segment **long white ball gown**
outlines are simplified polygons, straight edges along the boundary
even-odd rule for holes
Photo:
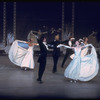
[[[28,46],[28,44],[24,41],[19,40],[15,40],[11,46],[9,51],[9,55],[8,56],[11,62],[21,67],[26,67],[32,69],[34,69],[35,63],[34,64],[33,53],[34,55],[33,48],[35,46]]]
[[[80,56],[81,54],[81,48],[77,50],[76,48],[74,49],[75,55],[73,59],[70,63],[65,70],[64,75],[67,79],[68,78],[76,80],[84,81],[88,81],[94,78],[98,73],[99,69],[99,65],[96,51],[93,45],[89,44],[85,46],[91,46],[92,48],[91,49],[91,53],[87,55],[82,57]],[[71,48],[71,47],[63,45],[58,45],[58,47],[59,47],[63,46],[67,48]]]

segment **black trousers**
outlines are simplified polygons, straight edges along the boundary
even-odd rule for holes
[[[57,65],[59,57],[58,55],[53,55],[53,63],[54,61],[53,70],[51,71],[56,72],[57,70]]]
[[[46,65],[46,61],[44,62],[40,62],[38,73],[38,79],[41,80],[44,72],[45,70]]]

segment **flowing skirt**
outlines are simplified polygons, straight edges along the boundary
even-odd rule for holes
[[[79,56],[74,56],[73,60],[71,62],[67,67],[65,70],[64,74],[66,78],[68,78],[76,80],[84,81],[88,81],[92,79],[98,74],[99,68],[99,64],[96,51],[94,47],[92,45],[92,48],[91,53],[87,55],[82,57],[78,55]]]
[[[34,64],[35,66],[33,56],[33,47],[29,47],[27,43],[24,42],[26,41],[16,40],[15,40],[11,46],[10,48],[8,58],[9,56],[10,61],[16,65],[20,66],[21,67],[26,67],[32,69],[34,69]]]

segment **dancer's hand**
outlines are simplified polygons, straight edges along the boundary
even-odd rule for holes
[[[64,45],[60,44],[56,47],[59,48]]]

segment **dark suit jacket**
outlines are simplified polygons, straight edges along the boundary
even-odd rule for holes
[[[60,48],[57,48],[58,45],[61,44],[65,43],[69,40],[61,41],[55,40],[50,43],[47,44],[53,45],[52,46],[53,52],[53,56],[60,56]]]
[[[41,40],[37,39],[40,47],[40,52],[38,60],[39,64],[41,62],[45,63],[43,62],[46,62],[47,52],[47,48],[46,47]]]

